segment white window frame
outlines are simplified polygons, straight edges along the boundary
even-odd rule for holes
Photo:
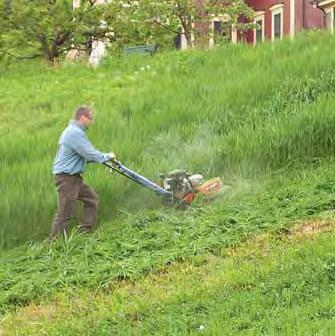
[[[330,13],[331,23],[330,21],[330,26],[325,27],[333,34],[334,34],[334,25],[335,17],[334,13],[335,9],[335,5],[333,6],[332,6],[325,8],[325,12],[326,14]],[[327,22],[326,23],[327,25]]]
[[[333,0],[323,0],[325,1],[320,1],[319,6],[319,7],[323,8],[321,7],[326,7],[330,5],[333,5],[335,1]]]
[[[271,7],[270,6],[271,16],[271,40],[274,41],[275,41],[274,30],[274,17],[279,14],[281,15],[281,30],[280,39],[284,38],[283,37],[284,26],[283,28],[284,20],[284,5],[282,4],[277,4]]]
[[[231,41],[233,44],[237,44],[238,42],[238,35],[237,33],[238,31],[235,24],[232,24],[231,31]]]
[[[73,0],[73,5],[72,3],[73,9],[74,11],[75,9],[80,7],[80,0]]]
[[[254,18],[254,23],[256,24],[258,21],[262,21],[262,42],[264,42],[265,38],[265,12],[263,11],[259,12],[256,12],[256,14]],[[258,44],[257,43],[256,36],[257,38],[257,32],[256,27],[253,31],[253,37],[254,45]]]

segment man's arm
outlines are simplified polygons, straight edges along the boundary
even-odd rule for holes
[[[100,152],[101,151],[96,150],[87,137],[84,133],[77,133],[74,137],[73,135],[70,144],[71,148],[88,162],[92,162],[103,163],[111,159],[111,157],[109,154]]]

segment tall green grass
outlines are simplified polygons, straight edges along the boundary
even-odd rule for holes
[[[152,58],[144,57],[121,59],[107,59],[101,67],[94,69],[81,65],[64,65],[57,68],[51,68],[38,64],[20,64],[2,68],[0,94],[0,248],[7,248],[47,236],[55,207],[56,197],[52,179],[51,168],[58,138],[78,104],[94,105],[96,112],[96,123],[88,133],[96,147],[104,151],[114,150],[123,163],[156,181],[159,172],[181,167],[196,172],[202,172],[209,177],[216,175],[223,176],[225,181],[230,182],[247,179],[258,179],[279,169],[285,172],[300,164],[313,164],[334,154],[334,141],[333,132],[335,124],[334,103],[335,75],[334,38],[326,34],[314,33],[301,36],[293,42],[288,40],[277,44],[265,44],[256,48],[243,45],[231,46],[206,52],[196,51],[162,54]],[[117,222],[120,212],[146,208],[156,208],[160,203],[151,193],[117,176],[112,176],[102,167],[91,165],[86,172],[86,179],[99,193],[101,201],[100,220],[104,222],[113,219]]]

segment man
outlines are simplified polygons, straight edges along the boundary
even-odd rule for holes
[[[96,224],[98,208],[98,198],[96,194],[88,185],[83,182],[82,174],[86,162],[92,162],[103,163],[115,159],[114,153],[103,153],[95,149],[90,142],[85,132],[92,123],[93,115],[89,107],[81,106],[75,112],[74,118],[63,132],[59,140],[58,149],[53,165],[53,171],[56,188],[58,193],[57,208],[51,228],[50,240],[54,240],[59,232],[66,233],[68,222],[73,216],[75,211],[75,204],[77,200],[81,201],[84,205],[83,216],[80,229],[84,232],[89,232],[93,230]]]

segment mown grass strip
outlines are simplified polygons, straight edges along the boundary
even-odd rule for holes
[[[164,270],[137,281],[112,282],[108,291],[68,290],[53,293],[52,297],[37,304],[30,305],[6,316],[3,326],[6,335],[93,335],[196,335],[200,333],[206,335],[316,335],[330,335],[334,327],[335,312],[332,292],[334,288],[334,259],[331,252],[334,248],[334,232],[327,229],[334,229],[334,219],[330,217],[326,220],[301,223],[283,235],[266,234],[251,240],[234,249],[224,249],[223,256],[206,255],[199,257],[192,257],[186,262],[172,264]],[[315,230],[310,231],[311,224]]]

